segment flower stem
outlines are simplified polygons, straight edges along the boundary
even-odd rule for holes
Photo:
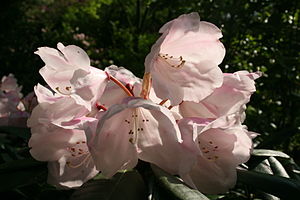
[[[144,73],[144,74],[142,86],[142,90],[140,96],[145,99],[149,99],[149,95],[152,83],[152,81],[151,74],[148,72]]]

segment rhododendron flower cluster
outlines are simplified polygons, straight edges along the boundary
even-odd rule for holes
[[[38,84],[34,89],[38,102],[27,123],[32,133],[29,143],[31,155],[38,160],[48,162],[49,173],[48,178],[49,183],[65,188],[78,187],[99,173],[109,178],[119,171],[134,168],[140,160],[154,164],[171,174],[178,175],[188,185],[205,193],[222,193],[233,187],[236,181],[236,167],[249,159],[252,148],[252,139],[257,135],[247,130],[246,126],[242,124],[245,118],[245,109],[255,88],[255,80],[261,74],[244,71],[223,74],[219,66],[225,56],[225,48],[219,39],[223,36],[219,28],[208,22],[201,21],[197,13],[184,14],[165,24],[159,31],[162,35],[153,46],[145,61],[145,74],[143,80],[137,77],[127,69],[113,65],[101,70],[91,66],[89,57],[81,48],[73,45],[65,46],[61,43],[57,43],[57,49],[42,46],[35,53],[41,57],[46,65],[39,71],[49,87]]]
[[[29,94],[23,98],[23,94],[21,92],[22,87],[17,85],[17,81],[13,74],[9,74],[8,76],[3,76],[0,83],[0,126],[7,126],[26,127],[26,123],[28,116],[29,118],[29,113],[34,106],[35,106],[36,102],[34,98],[34,93]]]

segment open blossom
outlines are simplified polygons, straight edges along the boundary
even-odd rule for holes
[[[225,53],[225,49],[223,45],[219,40],[222,36],[221,31],[214,25],[200,20],[198,13],[184,14],[166,24],[158,31],[163,34],[152,47],[151,51],[147,56],[145,60],[145,74],[150,73],[153,80],[153,87],[158,97],[162,99],[170,99],[172,106],[177,105],[183,101],[191,101],[198,102],[211,94],[214,90],[222,85],[223,79],[222,72],[218,66],[224,58]]]
[[[116,104],[106,111],[100,118],[96,131],[91,129],[86,129],[86,133],[88,138],[88,142],[93,159],[94,158],[97,169],[102,172],[105,176],[110,177],[115,174],[118,170],[125,169],[130,169],[134,167],[139,159],[152,163],[173,174],[176,174],[180,172],[184,173],[189,167],[189,159],[182,153],[180,143],[181,139],[178,127],[174,118],[170,111],[166,108],[153,103],[151,101],[138,98],[130,98],[121,104]]]
[[[232,74],[226,73],[224,75],[224,79],[223,83],[221,87],[214,90],[212,94],[198,103],[187,101],[182,102],[179,107],[181,113],[183,117],[189,117],[212,118],[216,118],[227,115],[234,114],[238,115],[241,121],[243,121],[244,115],[245,106],[250,100],[251,95],[256,91],[255,84],[254,80],[261,76],[259,72],[254,73],[250,73],[246,71],[239,71]]]
[[[17,84],[17,81],[13,74],[9,74],[8,76],[3,76],[0,83],[0,126],[9,126],[26,127],[26,121],[29,115],[29,114],[25,109],[25,107],[22,101],[23,96],[21,92],[22,87]]]
[[[182,179],[188,184],[193,187],[196,188],[202,192],[212,194],[223,193],[227,191],[235,185],[237,176],[236,169],[237,166],[245,162],[250,158],[250,154],[252,147],[252,138],[255,134],[247,131],[244,125],[230,125],[231,122],[224,117],[215,120],[211,120],[199,118],[183,118],[179,123],[183,141],[183,146],[190,151],[189,154],[194,156],[194,164],[190,171],[186,174],[181,174]]]
[[[38,54],[45,63],[44,67],[40,69],[40,73],[49,86],[57,93],[63,96],[70,96],[79,104],[84,106],[88,109],[91,110],[96,101],[102,95],[107,81],[107,77],[104,71],[90,66],[90,60],[88,56],[85,51],[78,47],[74,45],[70,45],[65,47],[61,42],[56,45],[59,50],[47,47],[41,47],[34,53]]]
[[[41,124],[31,127],[32,136],[29,141],[30,153],[36,159],[40,161],[48,161],[48,183],[55,185],[55,186],[69,188],[82,186],[81,185],[85,182],[94,177],[98,172],[95,167],[94,162],[89,152],[86,141],[86,137],[83,130],[70,129],[66,129],[49,124],[48,125]]]
[[[86,122],[95,120],[94,118],[86,117],[84,116],[89,112],[87,108],[81,105],[78,105],[74,99],[68,96],[56,96],[48,89],[38,84],[35,89],[39,104],[34,108],[32,113],[27,122],[28,127],[30,127],[32,134],[28,144],[31,149],[30,152],[35,159],[42,161],[48,161],[48,183],[52,184],[59,187],[65,187],[69,188],[74,187],[78,187],[88,180],[94,177],[98,172],[96,169],[88,149],[86,138],[84,131],[79,129],[83,127]]]

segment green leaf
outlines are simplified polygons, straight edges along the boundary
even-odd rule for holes
[[[271,169],[274,175],[282,176],[283,177],[290,178],[288,174],[283,166],[276,158],[271,156],[271,157],[268,158],[268,160],[270,164]]]
[[[70,200],[86,200],[84,199],[91,200],[95,199],[108,200],[118,200],[123,199],[138,200],[147,199],[147,194],[145,185],[143,179],[137,171],[128,171],[124,172],[120,172],[118,173],[110,179],[106,179],[99,177],[95,180],[91,180],[86,183],[73,193]]]
[[[270,157],[268,158],[264,157],[260,157],[260,159],[255,160],[258,162],[256,166],[253,169],[253,171],[264,173],[272,175],[280,175],[282,176],[287,174],[285,170],[278,160],[274,157]],[[264,199],[269,200],[278,200],[279,198],[275,196],[271,195],[267,193],[258,191],[259,194],[263,196]],[[283,176],[285,177],[287,176]]]
[[[290,158],[290,156],[282,152],[274,150],[264,149],[253,149],[252,155],[257,156],[267,156],[267,157],[271,156],[275,157]]]
[[[294,199],[298,196],[299,198],[300,190],[300,182],[295,180],[283,177],[277,176],[261,173],[250,171],[242,170],[238,170],[238,181],[252,187],[263,191],[279,197],[279,198],[290,199]]]
[[[183,200],[208,200],[208,198],[203,194],[197,190],[193,189],[192,189],[186,185],[184,183],[174,176],[169,174],[158,167],[154,165],[150,165],[155,175],[158,179],[159,182],[164,188],[172,193],[176,199]]]
[[[31,184],[37,181],[39,177],[45,174],[47,169],[45,163],[36,161],[32,159],[25,159],[23,160],[16,160],[2,164],[0,166],[0,180],[4,181],[0,182],[0,191],[12,190],[13,189],[27,185]]]
[[[28,128],[13,127],[7,126],[0,126],[0,133],[7,133],[8,136],[12,136],[19,137],[25,140],[28,140],[29,139],[31,134],[30,133],[30,129]]]
[[[0,173],[0,180],[2,180],[0,183],[0,192],[6,191],[8,190],[12,190],[23,186],[32,184],[38,181],[40,177],[45,175],[46,173],[46,169],[40,168],[33,168],[20,171],[22,170],[16,171],[12,171],[4,173]]]
[[[262,160],[252,169],[257,172],[269,174],[273,174],[269,161],[266,157],[265,159]]]
[[[4,163],[0,165],[0,173],[4,173],[12,171],[12,172],[20,170],[26,170],[26,168],[31,169],[35,168],[36,167],[42,166],[46,166],[46,163],[44,162],[40,162],[33,159],[25,159],[21,160],[16,160]]]

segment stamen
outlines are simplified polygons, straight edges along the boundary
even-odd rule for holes
[[[144,73],[142,86],[142,90],[140,94],[141,97],[145,99],[149,99],[149,96],[152,83],[152,80],[150,72],[145,72],[147,73]]]
[[[99,111],[102,110],[106,111],[108,109],[106,107],[100,104],[96,103],[96,106]]]
[[[72,161],[67,161],[66,163],[68,167],[73,168],[77,168],[81,166],[88,161],[88,165],[90,161],[89,157],[90,159],[91,155],[89,154],[85,154],[87,155],[82,161],[77,164],[76,165],[71,162]],[[87,164],[86,166],[88,166]]]
[[[60,88],[58,87],[55,88],[59,93],[65,95],[69,95],[67,96],[71,95],[71,92],[70,90],[71,90],[71,86],[68,86],[64,88],[68,91],[69,91],[70,91],[70,92],[68,93],[66,93],[60,90]]]
[[[111,80],[115,83],[122,89],[123,89],[124,92],[129,96],[133,96],[133,95],[121,82],[112,76],[108,76],[111,78],[108,80]]]
[[[69,87],[66,87],[66,89],[68,92],[71,88],[71,86],[67,86]]]
[[[133,97],[134,95],[133,90],[133,86],[131,84],[127,83],[125,86],[130,92],[132,95]]]
[[[167,54],[159,53],[158,56],[162,58],[163,58],[164,61],[170,66],[174,68],[179,68],[184,66],[182,65],[184,65],[186,61],[182,59],[184,58],[181,56],[178,57],[180,58],[176,58],[172,56],[170,56]]]
[[[164,99],[166,100],[162,100],[159,104],[159,105],[163,105],[164,103],[168,101],[168,99]]]

